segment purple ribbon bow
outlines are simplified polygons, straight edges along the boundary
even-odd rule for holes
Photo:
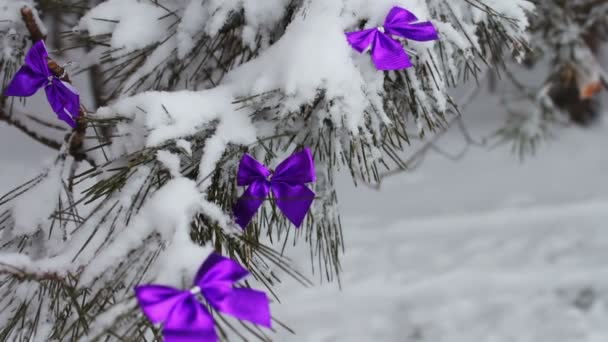
[[[419,41],[427,41],[439,39],[437,31],[431,22],[417,22],[418,18],[412,13],[407,10],[400,7],[393,7],[385,19],[384,26],[376,28],[346,33],[347,39],[350,45],[361,54],[371,46],[371,51],[372,59],[377,69],[382,70],[395,70],[407,68],[413,65],[409,57],[400,42],[390,36],[397,36]]]
[[[5,91],[5,96],[16,96],[29,97],[36,93],[40,88],[44,87],[48,101],[58,118],[64,121],[74,128],[76,127],[75,119],[79,113],[80,102],[78,92],[68,83],[61,80],[54,75],[49,68],[47,60],[48,54],[46,47],[43,41],[37,41],[28,52],[25,58],[25,64],[17,72]]]
[[[213,252],[201,266],[194,279],[194,288],[190,290],[181,290],[159,285],[144,285],[135,287],[135,294],[141,309],[147,318],[155,324],[163,323],[162,329],[165,342],[214,342],[219,341],[214,326],[214,320],[205,306],[200,303],[196,296],[199,292],[209,304],[216,310],[253,323],[267,327],[271,327],[271,320],[269,302],[265,292],[244,288],[235,288],[231,285],[249,274],[247,270],[234,261]]]
[[[244,155],[240,163],[237,175],[237,186],[249,186],[234,206],[234,211],[237,223],[244,229],[248,224],[271,190],[276,200],[276,205],[295,226],[299,228],[315,197],[315,193],[304,184],[316,181],[314,162],[310,149],[306,148],[292,155],[279,164],[274,173],[248,154]]]

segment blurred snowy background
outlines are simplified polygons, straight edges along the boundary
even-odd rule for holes
[[[307,289],[289,281],[277,289],[284,302],[274,307],[275,313],[297,329],[295,337],[284,333],[278,340],[320,342],[340,341],[451,342],[608,342],[608,182],[606,178],[608,171],[608,124],[605,119],[586,129],[574,127],[552,128],[553,139],[544,141],[536,154],[522,161],[505,145],[491,150],[471,147],[461,160],[454,161],[431,151],[417,169],[387,179],[378,191],[361,185],[353,191],[345,174],[339,190],[346,242],[341,291],[335,283]],[[472,137],[481,141],[504,123],[505,115],[498,96],[482,91],[464,112],[464,121]],[[436,143],[444,151],[457,156],[466,145],[461,132],[454,127]],[[532,83],[542,79],[543,69],[521,71],[519,76]],[[295,257],[308,271],[308,256],[304,253]],[[504,94],[506,83],[499,83],[499,94]]]
[[[296,330],[296,336],[282,331],[276,341],[328,342],[332,341],[459,342],[608,342],[608,180],[608,124],[604,120],[586,129],[575,127],[553,128],[554,139],[543,142],[536,154],[522,161],[506,145],[491,150],[473,146],[460,160],[455,161],[431,151],[418,169],[386,179],[379,191],[362,186],[352,190],[347,174],[342,178],[339,189],[346,245],[341,284],[324,282],[309,289],[289,280],[276,289],[283,302],[273,306],[274,314]],[[0,189],[2,194],[30,176],[54,156],[53,152],[2,123],[0,127],[0,157],[2,161]],[[482,91],[464,112],[464,121],[473,138],[482,139],[504,123],[505,117],[497,96]],[[456,154],[465,146],[462,134],[455,128],[436,142],[443,150]],[[309,258],[303,248],[303,253],[289,252],[303,272],[319,283],[319,275],[310,275]],[[43,95],[38,93],[28,106],[45,105]],[[521,72],[530,80],[541,79],[537,73]],[[87,80],[77,79],[84,86]]]

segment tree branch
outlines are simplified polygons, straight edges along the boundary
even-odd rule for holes
[[[0,96],[0,121],[5,122],[10,125],[18,129],[29,137],[38,142],[52,149],[56,150],[60,150],[62,145],[61,143],[49,138],[43,136],[34,131],[29,128],[25,124],[11,116],[7,114],[4,110],[4,106],[5,98]]]
[[[42,33],[37,23],[32,11],[29,7],[23,7],[21,11],[22,18],[27,28],[30,33],[31,40],[35,43],[41,40],[45,40],[46,36]]]
[[[51,280],[57,281],[64,282],[64,278],[57,273],[49,272],[32,272],[0,261],[0,275],[9,275],[15,278],[20,281],[29,280],[34,280],[38,281]]]
[[[9,253],[0,255],[0,275],[10,276],[21,281],[26,280],[44,281],[47,280],[58,281],[66,284],[70,273],[54,270],[43,270],[37,266],[36,261],[33,260],[27,255],[19,253]]]
[[[471,146],[485,146],[484,142],[479,142],[472,138],[463,121],[462,115],[458,114],[451,118],[443,128],[432,137],[429,141],[424,143],[422,147],[413,153],[403,164],[407,166],[415,164],[416,166],[405,168],[399,167],[396,169],[388,171],[379,175],[376,183],[369,183],[358,177],[357,178],[365,186],[371,189],[379,191],[384,180],[394,176],[414,169],[425,156],[429,151],[433,150],[446,157],[453,160],[458,160],[464,156]],[[455,155],[450,155],[437,147],[436,142],[447,133],[454,123],[457,123],[465,140],[466,145],[462,151]],[[480,77],[476,85],[470,88],[468,92],[461,98],[457,108],[462,109],[468,106],[478,94],[480,89],[480,84],[486,80],[491,73],[489,69],[485,69]]]
[[[86,154],[83,150],[83,142],[84,142],[87,124],[83,107],[81,106],[79,110],[79,114],[75,121],[77,126],[73,130],[71,134],[66,137],[66,143],[69,145],[68,152],[78,162],[86,160],[94,165],[91,159],[87,158]],[[29,32],[33,43],[47,38],[42,33],[38,25],[31,8],[24,6],[21,10],[22,17]],[[60,66],[57,62],[49,58],[48,61],[48,66],[52,73],[63,81],[71,84],[72,83],[64,68]]]

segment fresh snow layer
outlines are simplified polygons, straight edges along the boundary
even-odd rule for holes
[[[211,250],[204,247],[194,245],[189,236],[190,223],[193,216],[201,210],[201,204],[204,200],[193,181],[179,177],[169,181],[151,197],[137,214],[128,228],[119,233],[109,244],[108,248],[104,249],[89,262],[81,279],[82,283],[88,283],[118,260],[125,258],[130,251],[141,245],[146,237],[155,232],[159,233],[162,239],[172,246],[166,251],[161,259],[171,263],[160,273],[165,283],[172,285],[178,285],[184,268],[196,269],[200,257],[207,255]]]
[[[165,35],[168,27],[168,21],[161,19],[168,13],[160,7],[144,1],[130,0],[108,0],[95,7],[82,17],[76,29],[88,31],[91,36],[95,36],[107,34],[112,34],[111,47],[115,49],[121,49],[120,53],[124,54],[155,43],[162,39]]]

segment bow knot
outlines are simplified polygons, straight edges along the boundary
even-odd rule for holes
[[[382,70],[397,70],[407,68],[413,65],[409,57],[400,42],[392,36],[407,38],[417,41],[425,41],[436,40],[439,38],[436,30],[432,23],[428,21],[424,22],[418,22],[418,18],[412,13],[400,7],[393,7],[387,16],[383,25],[375,28],[346,33],[347,40],[354,49],[361,53],[371,50],[372,59],[377,69]]]
[[[271,327],[271,318],[268,298],[265,293],[247,288],[234,288],[233,284],[248,275],[248,271],[231,259],[212,253],[201,266],[195,277],[193,289],[187,290],[181,290],[170,287],[158,285],[145,285],[136,287],[135,292],[138,303],[145,316],[154,324],[163,323],[164,342],[217,342],[218,338],[214,328],[214,320],[207,308],[198,301],[196,295],[200,294],[213,309],[266,327]]]
[[[311,205],[315,195],[305,184],[316,180],[313,158],[309,148],[305,148],[303,151],[295,153],[279,164],[273,172],[248,154],[243,155],[237,174],[237,186],[249,186],[234,206],[236,221],[242,228],[246,227],[269,194],[273,194],[276,201],[276,205],[295,226],[299,228],[302,223],[307,212]]]
[[[266,175],[263,179],[269,184],[272,184],[274,180],[273,179],[275,171],[272,169],[268,169],[269,173],[270,174]]]
[[[37,41],[28,52],[25,58],[25,63],[17,72],[5,91],[5,95],[10,96],[19,96],[26,97],[34,95],[40,88],[44,88],[49,103],[59,119],[64,121],[74,128],[76,127],[76,119],[79,114],[80,102],[78,92],[69,84],[56,77],[51,71],[48,65],[48,53],[45,45],[43,41]]]

